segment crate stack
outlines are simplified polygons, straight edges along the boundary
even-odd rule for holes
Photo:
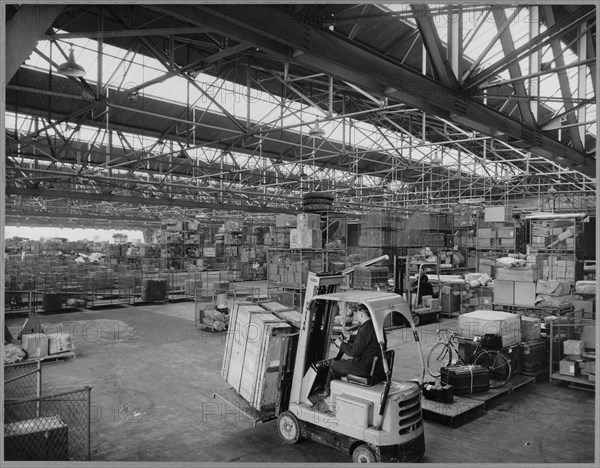
[[[358,267],[354,270],[353,277],[353,289],[373,290],[378,286],[387,285],[388,281],[389,271],[387,267]]]

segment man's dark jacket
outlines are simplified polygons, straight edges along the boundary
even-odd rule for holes
[[[340,349],[348,356],[353,357],[352,361],[361,369],[362,373],[367,375],[370,373],[373,359],[375,356],[380,355],[380,348],[374,328],[372,320],[368,320],[359,327],[356,335],[351,336],[350,342],[341,344]]]

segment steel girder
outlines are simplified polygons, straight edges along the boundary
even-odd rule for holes
[[[229,36],[286,58],[294,60],[311,68],[353,83],[378,96],[386,96],[428,112],[447,117],[458,123],[499,139],[525,140],[528,144],[528,150],[550,160],[563,157],[564,164],[591,177],[595,177],[595,160],[525,124],[508,117],[472,98],[466,93],[457,91],[397,63],[393,63],[338,36],[296,21],[280,10],[262,5],[243,6],[193,7],[179,5],[168,8],[154,7],[159,11],[198,26],[204,26],[215,31],[228,31]],[[556,30],[594,14],[586,9],[575,13],[555,25]]]
[[[319,66],[334,55],[350,53],[339,61],[330,59],[331,76],[343,76],[344,80],[337,80],[336,92],[342,91],[360,105],[365,104],[352,91],[359,90],[373,97],[371,105],[381,106],[382,97],[400,97],[420,108],[437,113],[437,118],[418,112],[401,113],[385,112],[387,106],[380,107],[381,115],[364,107],[365,118],[379,128],[380,138],[387,139],[386,128],[404,132],[411,142],[380,147],[380,154],[376,158],[369,151],[358,148],[340,149],[328,142],[329,148],[318,147],[312,162],[321,172],[311,181],[312,187],[331,178],[337,180],[327,188],[336,188],[341,208],[358,210],[379,207],[405,206],[408,200],[415,205],[426,205],[432,208],[446,208],[463,196],[481,196],[500,201],[505,183],[494,179],[494,174],[466,176],[460,161],[444,169],[438,166],[430,167],[429,160],[415,162],[404,158],[403,152],[428,145],[413,139],[416,134],[458,149],[479,159],[483,155],[482,167],[488,161],[503,161],[519,170],[527,166],[524,148],[492,148],[494,140],[470,138],[466,130],[459,138],[450,137],[444,125],[462,117],[451,112],[466,105],[463,116],[479,116],[488,115],[475,106],[479,102],[467,99],[460,92],[415,73],[346,41],[342,36],[332,35],[294,19],[289,42],[279,43],[281,29],[270,27],[269,31],[257,30],[255,19],[240,12],[235,16],[227,6],[223,14],[204,8],[200,10],[206,24],[192,29],[245,38],[222,53],[222,57],[234,55],[248,50],[249,45],[267,45],[266,50],[281,63],[294,62],[323,73]],[[283,189],[288,188],[286,195],[297,198],[303,182],[299,180],[300,166],[293,177],[279,171],[276,179],[265,168],[265,164],[276,172],[281,161],[267,151],[254,158],[258,141],[277,141],[275,135],[283,129],[275,127],[249,131],[230,114],[229,118],[240,133],[231,138],[223,137],[201,143],[221,146],[223,150],[221,157],[212,161],[217,167],[203,167],[200,174],[173,157],[173,151],[155,155],[133,154],[137,166],[125,177],[110,179],[100,175],[87,177],[88,189],[100,197],[114,195],[124,196],[110,200],[111,206],[119,206],[126,211],[152,195],[167,200],[162,206],[173,207],[183,200],[182,207],[195,200],[211,208],[213,203],[228,209],[244,206],[280,207],[279,211],[296,207],[293,202],[286,206],[279,204],[285,197]],[[573,171],[564,171],[550,160],[546,165],[549,176],[559,168],[556,177],[568,193],[577,193],[580,186],[589,193],[589,179],[573,177]],[[527,187],[529,196],[544,192],[543,184],[530,184],[528,172],[512,181],[505,199],[518,199]],[[327,93],[320,98],[310,97],[277,72],[270,75],[298,97],[316,107],[327,110]],[[404,193],[394,193],[363,185],[362,180],[370,174],[394,183],[404,178]],[[55,195],[73,196],[81,186],[70,186],[62,166],[58,174],[46,171],[46,180],[62,176],[61,189]],[[207,187],[203,196],[195,197],[178,186],[187,183],[189,187],[203,193],[202,187],[193,184],[211,178],[220,178],[220,187]],[[233,158],[230,164],[224,162],[228,151],[241,151],[252,156],[253,165],[237,166]],[[47,158],[57,158],[66,165],[64,144],[70,145],[66,135],[54,149],[47,148]],[[89,169],[106,172],[118,168],[119,161],[98,161]],[[42,177],[13,161],[14,166],[8,169],[20,174],[20,179]],[[183,142],[172,129],[176,125],[172,123],[156,135],[175,142]],[[129,186],[136,183],[145,187],[138,200],[126,194]],[[527,140],[529,128],[522,126],[510,140]],[[142,41],[145,49],[160,59],[164,55],[151,43]],[[167,170],[144,169],[144,165],[159,161],[167,164]],[[537,164],[531,172],[544,174],[546,170],[535,155],[528,160]],[[197,60],[164,75],[184,73],[202,60]],[[398,80],[395,75],[414,78],[402,88],[394,88]],[[302,141],[295,141],[301,153],[311,147]],[[268,18],[278,21],[283,11],[273,11]],[[299,30],[305,30],[308,44],[299,41]],[[334,171],[333,166],[349,169],[346,176]],[[277,186],[280,192],[265,194],[264,188]],[[298,153],[291,151],[286,154],[290,163],[297,158]],[[107,154],[113,150],[105,144],[97,152]],[[33,196],[40,193],[32,189],[17,196]],[[341,112],[336,118],[341,121],[352,114]],[[58,120],[71,121],[76,115],[70,114]],[[132,128],[115,126],[115,130],[127,131]],[[324,48],[320,47],[326,39],[333,41]],[[378,164],[380,168],[370,171],[365,168]],[[350,83],[351,88],[342,89],[341,83]],[[428,84],[424,92],[417,88],[424,83]],[[416,117],[407,125],[407,114]],[[502,142],[502,136],[496,134],[496,144]],[[339,52],[334,50],[337,45],[346,45]],[[429,23],[430,42],[434,32]],[[375,74],[368,69],[371,64],[375,66]],[[150,82],[138,85],[138,89],[148,86]],[[163,59],[167,71],[171,63]],[[519,129],[510,122],[505,127]],[[258,183],[258,190],[247,190]],[[358,63],[364,58],[368,58],[363,66]],[[382,77],[377,76],[377,70],[384,71]],[[270,7],[263,6],[258,12],[263,12]],[[252,151],[248,143],[253,141],[255,145]],[[223,125],[220,130],[231,131]],[[92,89],[80,83],[83,89]],[[432,41],[439,48],[439,41]],[[438,94],[425,95],[430,91]],[[500,119],[507,117],[494,114]],[[91,107],[100,105],[95,101]],[[539,131],[532,136],[537,139]]]

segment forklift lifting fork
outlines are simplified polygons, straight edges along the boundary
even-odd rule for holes
[[[235,402],[215,393],[241,410],[250,409],[246,414],[259,423],[277,418],[278,433],[286,443],[294,444],[304,437],[350,454],[355,462],[415,462],[421,459],[425,450],[424,429],[421,406],[421,387],[425,372],[423,355],[418,336],[408,305],[401,295],[391,292],[346,290],[350,269],[340,273],[309,274],[299,331],[288,336],[288,345],[280,357],[277,402],[273,411],[261,412],[254,410],[237,394]],[[332,347],[332,338],[336,325],[336,318],[341,319],[342,333],[347,334],[346,323],[359,303],[369,310],[381,351],[368,376],[351,375],[331,382],[331,394],[326,402],[318,395],[323,386],[331,363],[342,356]],[[392,380],[394,351],[386,349],[384,322],[387,316],[393,312],[401,314],[411,326],[421,361],[420,381],[401,382]]]

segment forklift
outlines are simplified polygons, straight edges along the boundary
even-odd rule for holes
[[[392,292],[352,290],[348,289],[348,274],[351,268],[338,273],[309,273],[299,331],[288,336],[287,346],[283,346],[279,366],[277,402],[273,411],[263,412],[251,408],[237,397],[229,399],[215,393],[244,412],[257,423],[277,419],[277,430],[282,440],[293,445],[304,438],[335,448],[351,456],[354,462],[418,462],[425,453],[424,429],[421,406],[421,388],[425,372],[423,355],[418,336],[408,305],[402,296]],[[382,353],[374,360],[369,377],[350,375],[331,382],[331,393],[327,405],[318,395],[323,386],[331,363],[342,357],[333,344],[337,332],[348,335],[353,311],[359,304],[368,307]],[[422,372],[419,380],[401,382],[392,380],[394,351],[386,349],[384,334],[384,322],[389,314],[400,314],[410,325],[419,351]]]
[[[413,321],[415,326],[419,326],[426,322],[439,322],[442,318],[442,311],[441,306],[433,307],[424,307],[419,303],[421,294],[421,282],[419,278],[422,271],[426,276],[428,272],[437,276],[438,289],[441,285],[441,281],[439,269],[439,264],[432,262],[424,262],[418,263],[417,275],[414,284],[410,280],[411,266],[415,266],[408,261],[407,257],[394,256],[394,265],[393,288],[394,292],[403,296],[409,305]]]

